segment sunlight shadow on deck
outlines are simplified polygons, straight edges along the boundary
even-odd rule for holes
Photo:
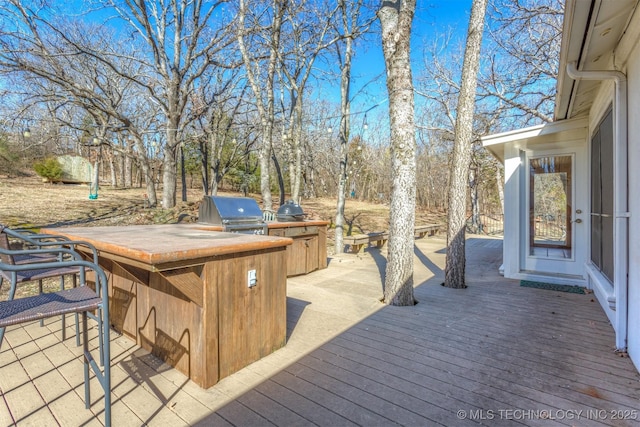
[[[619,358],[611,351],[613,332],[599,306],[584,296],[521,288],[516,281],[505,279],[498,274],[503,242],[495,238],[488,242],[474,236],[467,253],[468,289],[453,290],[439,286],[435,280],[423,280],[415,293],[424,303],[409,307],[383,306],[307,354],[200,421],[197,425],[220,424],[249,425],[314,423],[321,425],[357,424],[362,425],[425,425],[437,423],[447,425],[476,425],[474,420],[459,417],[460,412],[509,410],[536,411],[549,410],[562,411],[634,409],[640,396],[639,376],[628,359]],[[415,256],[438,277],[443,257],[432,258],[440,248],[420,247]],[[599,398],[595,398],[582,390],[597,390]],[[338,290],[332,282],[331,291]]]

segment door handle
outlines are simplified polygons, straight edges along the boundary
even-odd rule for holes
[[[582,223],[582,220],[579,218],[574,221],[576,223]]]

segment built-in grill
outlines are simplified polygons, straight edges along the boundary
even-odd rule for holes
[[[263,219],[263,214],[256,201],[252,198],[240,197],[205,196],[201,202],[199,209],[199,215],[198,222],[202,223],[222,226],[223,231],[248,234],[268,235],[268,228],[266,223]]]

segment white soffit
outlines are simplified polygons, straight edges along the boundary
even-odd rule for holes
[[[580,119],[562,120],[492,135],[488,135],[481,138],[483,146],[502,162],[504,162],[504,149],[507,144],[512,144],[515,146],[523,148],[532,148],[539,145],[553,144],[557,144],[559,149],[565,142],[574,142],[577,140],[583,140],[587,137],[588,121],[585,117]]]
[[[623,36],[629,28],[629,24],[638,6],[638,0],[567,0],[565,6],[565,13],[563,25],[563,35],[560,56],[555,112],[556,121],[567,118],[581,117],[588,115],[593,101],[599,90],[600,82],[589,80],[575,81],[568,76],[566,70],[567,64],[575,62],[580,71],[591,71],[614,70],[614,53]]]

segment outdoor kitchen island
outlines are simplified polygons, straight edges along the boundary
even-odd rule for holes
[[[247,197],[205,196],[199,206],[198,224],[210,230],[217,231],[225,231],[292,238],[293,242],[291,246],[287,247],[287,273],[289,277],[304,274],[327,267],[327,233],[328,221],[313,219],[305,219],[305,215],[301,207],[292,200],[280,206],[277,215],[271,214],[270,218],[261,210],[255,199]]]
[[[74,240],[82,240],[93,244],[99,252],[99,263],[108,275],[110,296],[110,322],[115,329],[132,338],[142,347],[182,372],[201,387],[208,388],[230,374],[284,346],[286,337],[286,249],[293,241],[288,238],[212,231],[198,224],[98,227],[74,227],[45,229],[43,233],[62,235]]]
[[[286,248],[287,256],[287,276],[290,277],[309,273],[316,270],[327,268],[327,231],[328,221],[320,220],[306,220],[302,221],[270,221],[265,223],[268,236],[285,237],[292,239],[292,244]],[[205,224],[198,224],[204,230],[219,231],[223,230],[222,226]]]

